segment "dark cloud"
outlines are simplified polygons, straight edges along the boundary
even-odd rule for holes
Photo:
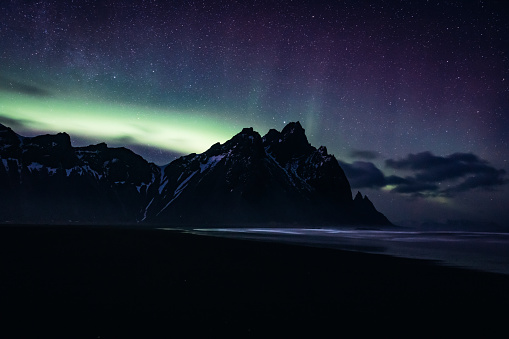
[[[395,175],[387,176],[371,162],[357,161],[350,163],[338,161],[350,182],[352,188],[380,188],[388,186],[392,186],[391,192],[406,194],[416,197],[447,196],[452,196],[459,193],[477,189],[490,190],[507,183],[505,170],[492,167],[488,162],[471,153],[455,153],[445,157],[436,156],[429,152],[424,152],[416,154],[410,154],[404,159],[389,159],[385,161],[386,167],[401,171],[407,171],[413,173],[404,177]]]
[[[497,170],[493,168],[489,171],[486,171],[473,176],[468,177],[464,181],[459,184],[444,191],[444,193],[450,194],[467,191],[473,189],[479,188],[483,188],[488,190],[498,186],[504,185],[507,181],[504,177],[506,172],[503,169]]]
[[[381,188],[389,185],[396,186],[391,190],[399,193],[416,194],[422,191],[438,191],[438,186],[437,185],[424,182],[420,182],[415,178],[410,176],[406,177],[402,177],[394,175],[387,176],[371,162],[357,161],[350,163],[343,162],[338,160],[338,162],[343,169],[349,181],[352,188]]]
[[[488,165],[486,161],[479,159],[476,155],[469,153],[456,153],[446,157],[436,156],[429,152],[424,152],[416,154],[409,154],[407,158],[395,160],[389,158],[385,163],[387,167],[396,169],[418,171],[417,178],[421,181],[441,181],[459,178],[472,173],[482,173],[486,171],[491,171],[493,168]]]
[[[388,185],[393,185],[396,187],[391,191],[395,192],[408,194],[415,195],[438,195],[439,187],[437,184],[421,182],[412,177],[408,177],[402,178],[395,176],[390,177],[396,179],[392,183],[388,183]]]
[[[426,192],[432,195],[450,195],[475,189],[493,189],[506,183],[507,181],[504,177],[506,172],[502,169],[497,169],[493,167],[486,161],[471,153],[455,153],[445,157],[433,155],[431,152],[423,152],[415,154],[409,154],[406,158],[394,160],[395,159],[389,159],[385,161],[386,166],[393,169],[411,171],[416,173],[413,176],[405,177],[403,182],[398,183],[394,191],[404,193],[409,193]],[[440,188],[440,183],[445,183],[446,188]]]
[[[426,195],[435,195],[439,188],[438,185],[424,182],[419,182],[415,177],[402,177],[393,175],[389,176],[385,176],[382,171],[377,168],[373,163],[367,162],[357,161],[351,164],[340,161],[338,161],[340,165],[343,169],[349,181],[352,188],[371,188],[375,189],[384,187],[390,185],[395,187],[391,190],[394,192],[408,194],[415,196],[424,194],[421,192],[426,192]]]
[[[0,91],[2,90],[6,91],[15,92],[28,95],[40,97],[45,96],[49,96],[52,94],[45,89],[34,85],[25,83],[10,79],[0,76]]]
[[[379,153],[374,151],[366,150],[352,150],[350,153],[350,157],[355,158],[370,160],[371,160],[375,159],[379,157]]]

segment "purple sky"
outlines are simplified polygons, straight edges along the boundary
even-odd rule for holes
[[[178,141],[205,135],[208,127],[212,132],[210,139],[223,142],[244,127],[252,126],[263,135],[270,128],[281,129],[289,121],[300,121],[314,147],[324,145],[337,157],[356,191],[364,192],[391,221],[465,219],[506,224],[509,220],[507,176],[509,153],[509,17],[504,1],[128,1],[4,1],[0,5],[0,122],[22,134],[68,131],[76,144],[101,142],[131,147],[149,160],[164,165],[189,149],[200,153],[206,150],[209,140],[204,138],[198,146],[180,147]],[[155,136],[154,127],[168,126],[166,134],[175,145],[123,130],[120,134],[107,134],[135,114],[140,129]],[[66,110],[67,120],[56,114],[60,110]]]

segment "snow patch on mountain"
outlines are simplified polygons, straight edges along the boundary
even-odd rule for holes
[[[161,184],[158,190],[160,195],[161,193],[162,195],[162,192],[167,184],[168,184],[169,180],[167,178],[162,185]]]
[[[265,147],[265,152],[268,158],[272,160],[274,164],[280,168],[286,175],[291,184],[295,187],[297,187],[292,177],[288,172],[287,169],[283,168],[270,152],[268,150],[269,147]]]
[[[174,195],[177,194],[179,194],[186,188],[189,181],[198,171],[195,171],[190,175],[179,185],[175,191]]]
[[[149,208],[153,202],[154,200],[154,196],[145,208],[143,217],[141,221],[142,221],[146,220],[147,216],[147,212]]]
[[[312,187],[308,184],[306,179],[302,178],[298,173],[299,163],[297,161],[287,164],[286,168],[286,172],[289,176],[290,175],[289,172],[293,174],[293,176],[299,180],[308,191],[312,191]]]
[[[199,170],[197,170],[193,172],[180,184],[174,192],[173,198],[158,212],[156,216],[157,216],[165,210],[173,201],[179,197],[182,192],[187,186],[189,181],[198,171]]]
[[[202,173],[208,169],[211,169],[215,167],[226,155],[227,154],[220,154],[222,155],[213,156],[208,159],[207,163],[203,164],[200,164],[200,173]]]
[[[84,165],[86,166],[75,166],[69,169],[65,169],[67,178],[68,177],[72,175],[71,174],[75,173],[79,175],[80,176],[87,174],[91,175],[98,180],[100,180],[103,178],[104,174],[102,174],[92,169],[89,165]]]
[[[31,173],[35,170],[36,171],[40,171],[44,166],[42,164],[35,162],[34,162],[27,166],[27,167]]]

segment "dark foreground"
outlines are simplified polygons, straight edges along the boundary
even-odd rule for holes
[[[88,227],[4,226],[0,228],[0,337],[80,337],[101,338],[133,336],[138,337],[165,337],[185,333],[236,334],[240,337],[278,333],[283,335],[325,333],[337,336],[354,331],[360,334],[367,332],[377,333],[402,332],[412,337],[424,333],[438,334],[480,331],[484,336],[504,332],[509,313],[509,276],[442,267],[429,262],[328,249],[200,236],[168,231]]]

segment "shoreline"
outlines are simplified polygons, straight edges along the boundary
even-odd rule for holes
[[[509,276],[438,265],[430,261],[392,257],[384,255],[296,245],[196,235],[174,231],[108,228],[76,228],[36,226],[32,227],[0,227],[0,267],[3,273],[0,283],[3,333],[14,327],[21,333],[58,333],[75,337],[79,334],[104,337],[134,334],[167,334],[186,329],[191,333],[267,334],[273,327],[280,333],[328,333],[361,325],[359,332],[374,330],[368,324],[389,325],[395,322],[461,324],[465,328],[490,323],[489,331],[505,324],[509,299]],[[458,330],[457,326],[450,326],[450,330]]]
[[[279,243],[284,243],[302,246],[323,248],[391,256],[392,257],[431,261],[438,265],[500,274],[509,275],[509,233],[492,232],[452,231],[420,231],[395,229],[375,230],[335,227],[337,228],[237,228],[197,229],[184,231],[193,234]]]

